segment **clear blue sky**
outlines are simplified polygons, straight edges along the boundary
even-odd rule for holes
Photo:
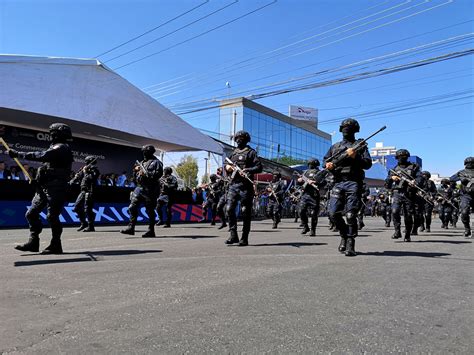
[[[303,83],[325,81],[367,71],[371,71],[473,48],[474,1],[468,0],[381,0],[377,1],[353,0],[279,0],[267,7],[193,40],[169,49],[179,43],[272,2],[265,0],[216,0],[146,1],[0,0],[0,53],[91,58],[201,4],[204,5],[149,34],[99,58],[113,69],[156,52],[163,51],[149,58],[117,70],[126,79],[153,95],[163,104],[178,111],[178,104],[221,96],[268,92],[274,90],[267,85],[338,67],[339,71],[319,75],[303,81],[282,84],[278,89]],[[303,91],[297,91],[260,100],[260,103],[286,114],[289,103],[320,108],[320,128],[330,133],[337,131],[341,118],[352,116],[360,120],[362,137],[385,124],[389,128],[369,145],[381,140],[386,145],[407,149],[423,158],[424,168],[446,176],[461,168],[465,156],[474,155],[473,131],[473,56],[464,57],[375,78]],[[410,51],[404,56],[369,62],[360,67],[339,70],[343,66],[462,35],[466,35],[421,52]],[[213,131],[217,129],[217,109],[181,116],[195,126]],[[154,43],[109,62],[115,56],[156,39]],[[208,17],[170,35],[165,35],[204,16]],[[340,140],[337,132],[332,141]],[[232,88],[224,86],[228,80]]]

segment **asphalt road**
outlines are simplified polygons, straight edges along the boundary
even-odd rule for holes
[[[168,229],[157,228],[158,239],[143,239],[139,235],[146,230],[142,225],[134,237],[118,234],[119,227],[98,227],[98,232],[85,234],[66,227],[63,236],[64,255],[48,256],[26,254],[12,249],[15,244],[26,240],[27,230],[1,230],[0,236],[0,353],[68,354],[101,353],[312,353],[316,352],[355,353],[474,353],[473,265],[474,259],[472,240],[463,238],[461,229],[442,230],[436,220],[431,233],[423,233],[410,243],[390,239],[392,230],[384,227],[380,219],[367,218],[365,226],[356,242],[358,256],[351,258],[337,253],[339,238],[327,229],[327,218],[322,218],[315,238],[301,236],[296,224],[286,219],[278,230],[272,230],[270,221],[254,222],[249,247],[225,246],[226,233],[205,224],[178,225]],[[41,247],[48,245],[50,230],[44,230]]]

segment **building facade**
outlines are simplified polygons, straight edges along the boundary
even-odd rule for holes
[[[316,122],[295,119],[245,98],[221,101],[219,123],[219,140],[229,144],[233,144],[232,137],[237,131],[242,130],[248,131],[251,136],[250,145],[258,151],[259,156],[272,160],[279,161],[285,158],[301,161],[305,161],[313,157],[318,159],[322,162],[324,156],[331,146],[331,135],[316,128]]]

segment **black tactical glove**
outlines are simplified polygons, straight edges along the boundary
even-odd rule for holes
[[[9,149],[8,151],[8,155],[12,158],[17,158],[19,156],[19,152],[13,149]]]

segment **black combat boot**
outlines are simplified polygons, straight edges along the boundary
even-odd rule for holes
[[[77,231],[81,231],[87,228],[88,226],[89,225],[85,222],[81,222],[81,224],[79,228],[78,227]]]
[[[347,240],[346,248],[345,252],[345,256],[356,256],[355,247],[355,238],[351,237],[348,237]]]
[[[219,230],[223,229],[227,227],[227,223],[226,222],[222,222],[220,226],[218,227],[218,231]]]
[[[385,225],[385,227],[390,227],[390,222],[386,222]]]
[[[29,240],[24,244],[15,246],[15,249],[22,251],[36,252],[40,252],[39,251],[40,240],[39,237],[34,236],[30,236]]]
[[[472,236],[471,230],[469,229],[465,229],[464,233],[464,237],[467,238],[471,238]]]
[[[365,225],[364,222],[360,222],[358,225],[358,230],[362,230]]]
[[[163,227],[164,228],[170,228],[171,227],[170,223],[166,223]]]
[[[395,230],[395,232],[392,236],[391,239],[400,239],[402,236],[400,230]]]
[[[315,229],[311,229],[309,236],[312,237],[316,236],[316,230]]]
[[[278,223],[274,221],[272,227],[272,229],[277,229]]]
[[[411,234],[412,235],[418,235],[417,230],[417,228],[413,228]]]
[[[338,248],[338,251],[342,253],[346,251],[347,243],[347,238],[341,237],[340,244]]]
[[[93,224],[91,223],[89,223],[86,229],[83,230],[83,232],[95,232],[95,228]]]
[[[135,229],[134,225],[130,224],[126,227],[126,228],[121,230],[120,233],[128,235],[134,235],[135,233]]]
[[[159,220],[156,224],[156,226],[160,226],[164,224],[162,221],[163,220]]]
[[[410,232],[409,231],[405,231],[404,237],[404,241],[407,242],[411,242]]]
[[[430,232],[431,232],[430,228],[428,225],[425,230],[425,231],[429,233]]]
[[[154,229],[154,227],[149,227],[147,232],[145,232],[142,236],[142,238],[155,238],[156,236]]]
[[[51,241],[49,246],[44,249],[44,250],[40,253],[45,255],[50,254],[62,254],[63,252],[61,241],[59,238],[53,238]]]
[[[239,246],[248,246],[248,235],[249,234],[243,233],[241,238],[239,242]]]
[[[309,231],[310,233],[310,229],[308,225],[309,224],[304,224],[303,226],[303,230],[301,232],[302,235],[304,235],[308,233]]]
[[[236,230],[231,230],[230,233],[230,237],[226,240],[225,244],[232,244],[239,243],[239,241],[238,234]]]

